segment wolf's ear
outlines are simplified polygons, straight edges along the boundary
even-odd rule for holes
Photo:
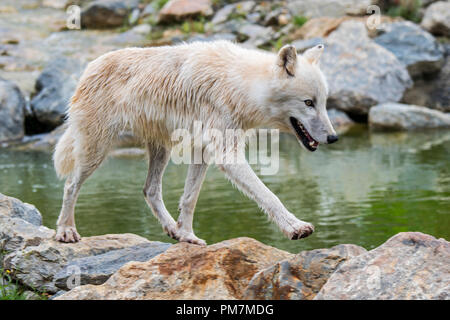
[[[295,47],[291,45],[285,45],[278,51],[277,65],[285,70],[286,73],[290,76],[295,76],[295,71],[297,60],[297,53]]]
[[[324,49],[324,45],[323,44],[319,44],[305,51],[305,52],[303,55],[309,63],[313,64],[317,64],[319,61]]]

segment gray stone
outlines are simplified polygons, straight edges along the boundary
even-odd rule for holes
[[[213,15],[213,12],[211,0],[169,0],[160,11],[158,15],[158,23],[168,23],[176,21],[183,21],[187,19],[201,17],[209,17]]]
[[[316,38],[312,38],[304,40],[296,40],[291,43],[296,49],[298,53],[302,53],[308,49],[320,44],[324,44],[325,42],[325,40],[323,38],[319,37],[314,37]]]
[[[440,1],[432,4],[426,9],[424,16],[421,23],[422,27],[433,34],[445,36],[450,37],[450,2],[446,1]]]
[[[81,285],[90,284],[101,284],[108,280],[111,275],[128,262],[133,261],[142,262],[147,261],[155,256],[164,252],[172,245],[168,243],[157,242],[145,243],[118,250],[107,252],[103,254],[71,260],[59,273],[55,275],[55,283],[57,287],[64,290],[68,290],[67,281],[74,271],[72,270],[79,270],[80,282]]]
[[[342,132],[349,127],[355,124],[356,123],[352,120],[350,118],[346,113],[335,109],[332,109],[328,110],[328,115],[331,122],[333,126],[338,132]]]
[[[414,80],[414,86],[406,91],[401,101],[406,104],[414,104],[426,106],[430,108],[445,112],[450,112],[450,56],[447,56],[444,65],[436,75]]]
[[[60,290],[55,284],[55,276],[68,264],[73,260],[85,257],[100,255],[112,251],[134,246],[151,242],[146,239],[132,234],[112,234],[99,236],[87,237],[82,238],[80,242],[76,243],[61,243],[53,240],[54,230],[46,229],[51,231],[50,237],[43,239],[41,237],[37,243],[29,244],[20,250],[15,250],[11,253],[5,256],[3,260],[4,267],[13,271],[14,277],[22,283],[41,292],[55,293]],[[36,231],[37,227],[33,226],[34,230],[20,230],[29,238],[31,233]],[[10,229],[17,232],[18,225],[12,225]],[[0,215],[0,227],[2,224],[2,218]],[[20,219],[15,219],[22,221],[22,224],[27,222]],[[38,228],[46,228],[42,226]]]
[[[13,253],[30,246],[36,246],[46,240],[53,238],[56,232],[43,226],[37,226],[19,218],[13,218],[1,215],[0,216],[0,246],[6,254],[13,252]],[[3,263],[10,256],[6,255],[3,258]]]
[[[244,299],[259,300],[312,300],[320,290],[332,274],[340,265],[356,256],[367,252],[364,248],[350,244],[343,244],[327,249],[320,249],[308,251],[304,251],[291,258],[278,262],[274,265],[255,274],[251,280],[244,294]]]
[[[327,78],[329,85],[328,107],[339,109],[348,113],[360,115],[366,115],[371,107],[377,104],[387,102],[398,102],[402,97],[405,89],[412,86],[412,81],[404,65],[389,51],[375,43],[368,37],[366,27],[362,22],[352,21],[346,21],[326,39],[325,49],[320,62],[321,67]]]
[[[359,255],[344,263],[331,276],[314,299],[321,300],[345,300],[349,299],[364,300],[370,299],[391,300],[422,300],[439,299],[446,300],[450,299],[450,243],[444,239],[437,239],[429,235],[417,232],[407,232],[397,234],[380,246],[364,254]]]
[[[0,78],[0,142],[21,139],[24,135],[24,118],[25,100],[19,88],[13,83],[4,79]]]
[[[245,43],[252,46],[257,47],[267,44],[273,39],[273,35],[274,33],[272,27],[264,27],[256,24],[246,23],[239,28],[238,33],[238,37],[241,41],[245,40]]]
[[[371,0],[323,0],[319,1],[315,0],[296,0],[292,1],[289,1],[287,5],[293,16],[304,16],[308,18],[313,18],[326,16],[329,17],[341,17],[347,15],[365,15],[367,8],[371,4]]]
[[[82,28],[97,29],[119,27],[123,25],[131,11],[139,6],[139,0],[98,0],[89,3],[81,12],[81,24]]]
[[[47,67],[43,71],[38,78],[35,87],[37,93],[31,101],[31,111],[33,115],[30,121],[35,121],[52,129],[62,124],[63,122],[70,98],[73,94],[84,67],[84,64],[75,59],[60,56],[53,59]]]
[[[430,109],[425,107],[395,103],[385,103],[373,107],[370,111],[368,120],[371,128],[381,130],[408,130],[445,127],[450,127],[450,114]]]
[[[388,24],[384,24],[380,27],[382,34],[374,39],[375,42],[392,52],[397,57],[399,61],[405,64],[411,77],[416,77],[428,73],[433,73],[439,71],[443,64],[444,60],[444,52],[442,47],[431,34],[425,31],[417,25],[408,21],[402,21]]]
[[[35,206],[21,201],[15,198],[6,196],[0,193],[0,216],[7,216],[13,218],[19,218],[24,220],[36,226],[42,226],[42,217],[40,213]]]
[[[223,23],[227,21],[229,16],[235,11],[235,5],[233,4],[228,4],[216,12],[216,13],[211,21],[214,24],[219,24]]]
[[[187,40],[188,43],[197,41],[202,42],[207,42],[219,40],[225,40],[232,41],[232,42],[236,41],[237,37],[235,34],[229,33],[217,33],[209,36],[203,35],[196,35],[192,37]]]
[[[128,21],[130,25],[135,25],[137,23],[140,16],[140,10],[137,8],[136,8],[132,10]]]

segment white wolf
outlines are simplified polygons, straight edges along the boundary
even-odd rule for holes
[[[191,130],[194,121],[200,121],[208,128],[224,131],[228,129],[246,129],[263,126],[293,133],[307,150],[315,151],[320,143],[331,143],[337,140],[336,133],[331,124],[326,111],[327,89],[326,80],[317,65],[324,46],[319,45],[298,56],[294,46],[286,45],[276,54],[256,50],[246,49],[227,41],[208,42],[149,48],[127,48],[108,53],[91,62],[84,72],[73,95],[68,112],[68,128],[58,143],[54,155],[54,163],[58,177],[67,177],[62,207],[58,221],[56,239],[65,242],[75,242],[81,239],[75,228],[74,208],[81,185],[103,161],[109,149],[122,131],[130,129],[148,148],[149,169],[144,191],[146,201],[168,235],[176,240],[205,245],[204,241],[195,236],[192,227],[193,213],[208,164],[191,164],[188,170],[184,192],[180,201],[180,213],[177,223],[166,209],[162,197],[162,177],[172,148],[171,133],[180,128]],[[290,239],[299,239],[310,235],[314,230],[313,225],[298,219],[284,207],[280,201],[260,180],[247,163],[225,164],[218,165],[232,183],[256,202]]]

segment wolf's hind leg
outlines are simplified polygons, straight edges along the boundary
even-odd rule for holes
[[[149,168],[144,190],[143,190],[146,201],[156,218],[158,219],[162,226],[164,231],[171,237],[178,240],[176,223],[164,205],[162,194],[162,179],[164,171],[168,163],[170,156],[170,150],[163,146],[156,146],[152,144],[148,144],[149,164]]]
[[[206,245],[205,241],[196,237],[192,229],[194,211],[198,197],[208,166],[205,162],[201,164],[190,164],[188,170],[183,194],[180,200],[179,208],[180,214],[177,223],[178,229],[180,236],[180,241],[188,242],[200,245]]]
[[[84,182],[95,170],[99,164],[98,165],[92,166],[77,167],[73,173],[67,179],[65,183],[62,208],[57,223],[57,230],[55,239],[62,242],[78,242],[81,238],[76,229],[75,222],[75,206],[79,193],[81,187]]]
[[[288,238],[294,240],[306,237],[313,233],[314,229],[313,225],[298,219],[286,209],[276,195],[273,194],[264,184],[253,171],[249,164],[245,162],[242,164],[223,164],[218,166],[236,186],[249,197],[256,201],[259,206],[267,213],[270,219],[274,221]]]

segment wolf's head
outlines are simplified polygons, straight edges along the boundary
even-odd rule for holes
[[[273,80],[269,86],[270,92],[267,96],[267,104],[270,110],[270,117],[273,124],[281,130],[293,133],[307,150],[315,151],[320,143],[332,143],[338,140],[336,133],[329,119],[326,108],[328,89],[325,78],[318,66],[319,60],[324,48],[321,44],[307,50],[303,55],[297,56],[296,48],[291,45],[286,45],[278,52]]]

